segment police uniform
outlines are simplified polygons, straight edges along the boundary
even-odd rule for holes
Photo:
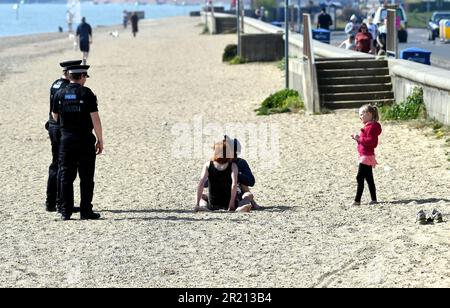
[[[97,219],[101,216],[92,211],[92,203],[94,188],[94,179],[96,155],[96,138],[92,132],[94,127],[91,117],[91,113],[98,111],[97,103],[97,99],[93,92],[88,88],[76,83],[71,83],[57,93],[53,105],[52,112],[59,115],[58,118],[60,123],[61,137],[61,142],[59,154],[60,176],[60,195],[62,203],[62,219],[69,220],[73,212],[74,205],[73,184],[78,172],[80,179],[80,186],[81,198],[80,205],[81,219]],[[69,73],[87,73],[88,66],[79,66],[68,67]]]
[[[58,91],[66,87],[71,82],[67,79],[61,78],[51,84],[50,93],[50,106],[49,119],[45,126],[48,131],[51,143],[52,151],[52,162],[49,168],[49,173],[47,185],[47,195],[45,207],[47,211],[54,212],[58,206],[59,210],[60,203],[58,189],[58,166],[59,148],[61,135],[59,125],[53,118],[51,114],[54,97]],[[67,67],[81,64],[81,60],[77,61],[68,61],[60,63],[60,65],[66,73]]]

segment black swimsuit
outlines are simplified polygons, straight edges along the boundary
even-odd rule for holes
[[[232,176],[231,178],[232,170],[232,163],[230,162],[225,170],[220,171],[214,166],[214,162],[211,161],[208,169],[209,175],[209,209],[214,210],[224,209],[228,209],[229,203],[231,198]]]

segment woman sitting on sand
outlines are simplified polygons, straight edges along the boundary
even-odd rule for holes
[[[214,145],[214,155],[211,161],[207,163],[203,166],[201,178],[200,182],[198,186],[195,211],[203,211],[224,210],[240,212],[250,212],[252,206],[249,194],[244,194],[241,202],[237,203],[238,171],[237,165],[233,163],[234,155],[232,147],[228,146],[226,140],[223,141]],[[203,194],[204,188],[206,181],[209,181],[209,196]]]

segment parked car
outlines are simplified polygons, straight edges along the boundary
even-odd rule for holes
[[[402,6],[394,5],[385,5],[378,8],[374,16],[373,22],[380,27],[384,25],[384,21],[387,17],[388,13],[388,9],[396,9],[396,27],[398,31],[398,38],[400,43],[406,43],[408,38],[407,27],[408,24],[406,12]]]
[[[440,30],[439,24],[441,20],[449,19],[450,21],[450,12],[446,12],[438,11],[439,12],[434,12],[428,24],[427,28],[428,30],[429,40],[434,40],[439,37],[439,28]]]
[[[393,6],[393,7],[386,5],[387,6],[382,6],[378,8],[374,16],[374,18],[373,22],[380,26],[384,23],[384,21],[387,17],[388,9],[396,9],[397,13],[397,29],[404,28],[402,29],[407,29],[407,22],[408,24],[406,12],[402,6],[398,7],[399,6]]]

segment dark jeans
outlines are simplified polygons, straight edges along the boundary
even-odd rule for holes
[[[60,145],[61,133],[59,127],[55,125],[49,124],[48,131],[51,143],[52,153],[52,162],[49,168],[49,173],[47,185],[47,198],[46,203],[47,207],[52,208],[60,205],[59,194],[58,192],[59,188],[58,172],[59,162],[59,149]]]
[[[80,180],[80,193],[81,197],[80,206],[81,215],[92,212],[92,203],[94,188],[94,181],[96,154],[95,149],[96,139],[94,135],[90,134],[69,133],[62,131],[60,151],[60,181],[61,189],[60,189],[62,205],[62,214],[69,217],[72,215],[74,206],[74,196],[73,183],[75,180],[78,172]]]
[[[376,189],[373,176],[372,166],[361,164],[359,164],[359,168],[357,178],[358,187],[357,188],[357,193],[355,199],[356,202],[361,202],[361,198],[364,190],[364,181],[366,180],[368,184],[370,193],[371,195],[371,200],[373,201],[377,201],[376,193]]]

